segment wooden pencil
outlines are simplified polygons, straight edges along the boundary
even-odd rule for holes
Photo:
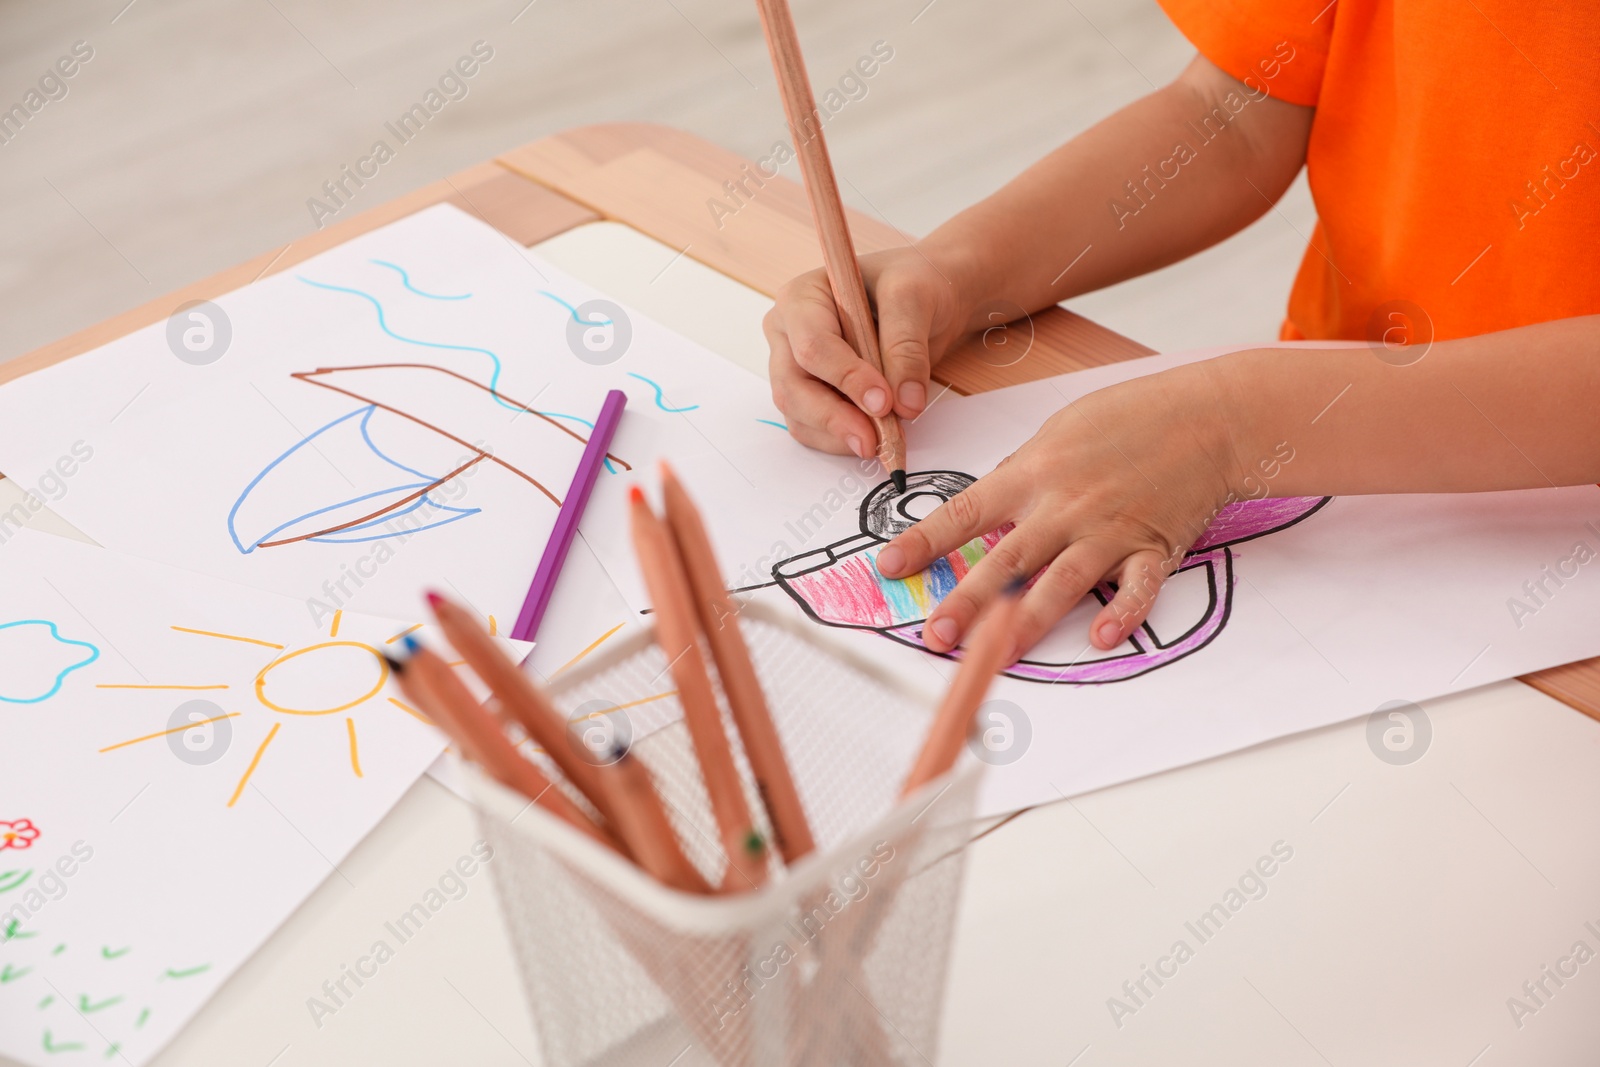
[[[728,862],[728,872],[722,887],[726,892],[759,887],[766,878],[765,847],[752,822],[721,715],[699,645],[692,593],[670,534],[646,502],[637,485],[630,491],[630,522],[635,548],[655,613],[655,633],[670,668]]]
[[[514,662],[504,654],[467,609],[431,591],[426,596],[445,637],[499,701],[500,709],[522,727],[535,744],[539,745],[572,783],[587,796],[608,822],[614,822],[616,816],[599,767],[578,750],[568,722]]]
[[[639,760],[622,746],[602,755],[603,763],[590,762],[573,748],[569,725],[546,696],[496,645],[488,633],[464,607],[431,592],[427,597],[446,637],[498,699],[501,707],[541,746],[606,819],[606,823],[644,870],[665,884],[689,892],[709,893],[710,887],[685,856],[648,771]]]
[[[700,513],[669,466],[664,461],[660,464],[665,516],[683,562],[702,629],[706,635],[736,725],[741,736],[759,795],[766,809],[780,854],[790,865],[815,848],[807,817],[738,622],[738,608],[728,593]]]
[[[605,846],[621,852],[617,841],[535,766],[520,754],[492,717],[480,707],[474,697],[444,660],[408,636],[404,645],[409,658],[390,662],[408,696],[420,703],[425,711],[461,744],[464,750],[497,779]]]
[[[844,340],[880,374],[884,369],[875,320],[856,256],[803,57],[787,0],[756,0],[795,152],[799,159],[805,187],[822,248],[825,268],[839,314]],[[877,457],[902,493],[905,489],[906,449],[903,429],[893,409],[892,405],[884,416],[871,416],[878,435]]]
[[[902,789],[902,796],[908,796],[922,786],[947,772],[954,764],[969,733],[972,721],[996,673],[1004,667],[1014,639],[1014,630],[1024,583],[1018,582],[1011,586],[979,625],[966,651],[956,676],[940,704],[922,748]]]
[[[620,749],[613,754],[614,761],[608,768],[607,783],[614,790],[614,807],[618,814],[614,826],[641,867],[663,884],[686,892],[709,893],[712,888],[684,853],[647,767],[633,753]]]

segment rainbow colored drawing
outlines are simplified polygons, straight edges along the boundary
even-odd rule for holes
[[[877,486],[861,505],[861,533],[777,564],[771,573],[779,586],[812,618],[825,625],[874,631],[903,644],[925,650],[921,629],[932,609],[948,595],[962,577],[1012,529],[1009,524],[972,541],[909,579],[886,579],[877,572],[876,553],[892,538],[914,523],[921,508],[919,498],[949,499],[975,481],[970,475],[953,471],[926,471],[909,475],[906,493],[900,494],[888,480]],[[1300,498],[1244,500],[1224,507],[1180,563],[1178,574],[1203,568],[1209,596],[1203,612],[1191,626],[1176,635],[1160,636],[1147,621],[1131,636],[1125,649],[1102,653],[1090,648],[1067,663],[1026,657],[1005,671],[1008,676],[1030,681],[1086,685],[1125,681],[1178,661],[1206,646],[1222,632],[1231,613],[1234,578],[1233,545],[1283,529],[1313,514],[1332,498]],[[1092,592],[1102,604],[1110,602],[1116,586],[1104,582]]]

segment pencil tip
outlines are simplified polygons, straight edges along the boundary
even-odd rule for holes
[[[429,590],[424,593],[430,607],[436,608],[442,603],[444,599],[441,595],[434,591]]]
[[[642,488],[638,485],[630,486],[629,493],[629,497],[630,503],[636,505],[644,503],[645,500]]]
[[[421,647],[420,642],[416,639],[414,635],[407,633],[402,640],[402,644],[408,655],[415,655],[420,651]]]
[[[1028,579],[1025,577],[1018,577],[1011,580],[1004,589],[1004,594],[1009,597],[1019,596],[1026,587]]]
[[[891,472],[891,479],[893,482],[897,493],[904,494],[907,490],[907,473],[903,470],[895,470]]]
[[[405,666],[404,662],[388,655],[380,652],[380,655],[392,673],[398,675],[404,672]]]
[[[761,834],[752,828],[746,836],[744,844],[747,852],[753,856],[760,856],[765,851],[765,841]]]

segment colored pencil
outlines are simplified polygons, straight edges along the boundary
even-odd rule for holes
[[[408,635],[404,647],[409,657],[390,662],[408,696],[414,700],[481,765],[501,783],[513,789],[598,842],[620,852],[616,838],[596,824],[591,817],[517,750],[492,717],[484,711],[450,667],[439,657]]]
[[[711,888],[684,855],[647,768],[624,747],[607,754],[605,764],[591,763],[572,747],[569,724],[539,688],[496,645],[493,639],[465,608],[431,591],[427,598],[446,637],[496,697],[502,710],[551,756],[571,782],[583,792],[643,869],[665,884],[688,892],[709,892]]]
[[[948,689],[937,711],[922,748],[902,789],[903,798],[943,774],[953,766],[968,735],[974,717],[996,673],[1004,668],[1014,639],[1014,629],[1024,583],[1016,582],[990,610],[967,647],[955,679]]]
[[[655,613],[655,634],[670,668],[728,862],[723,888],[726,892],[758,887],[766,878],[765,846],[753,825],[722,718],[699,645],[693,595],[669,532],[646,502],[637,485],[630,492],[630,521],[635,548]]]
[[[520,726],[532,741],[546,752],[564,774],[591,801],[609,823],[614,820],[609,794],[601,781],[600,769],[577,749],[568,722],[510,657],[505,656],[492,638],[465,608],[431,591],[425,595],[445,636],[497,699],[501,710]]]
[[[839,316],[844,340],[870,365],[882,373],[884,368],[874,316],[856,256],[803,57],[787,0],[756,0],[780,94],[822,248],[825,268]],[[878,436],[877,456],[901,492],[905,490],[906,448],[903,429],[891,406],[884,416],[872,416]]]
[[[766,809],[780,854],[790,865],[815,848],[812,833],[738,621],[738,608],[727,591],[702,516],[666,462],[660,464],[665,516],[686,571],[702,630],[706,635],[737,728],[741,736],[759,795]]]
[[[550,600],[559,575],[598,475],[605,463],[609,446],[621,417],[627,398],[623,391],[612,389],[606,396],[557,517],[523,604],[509,636],[518,640],[533,641]]]
[[[619,748],[613,755],[614,761],[607,769],[606,783],[613,788],[616,819],[613,825],[641,867],[663,884],[686,892],[709,893],[712,888],[685,855],[647,767],[633,753]]]

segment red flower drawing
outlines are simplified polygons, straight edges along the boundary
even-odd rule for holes
[[[20,849],[28,848],[40,835],[40,830],[28,819],[19,819],[11,822],[0,820],[0,850],[11,848]]]

